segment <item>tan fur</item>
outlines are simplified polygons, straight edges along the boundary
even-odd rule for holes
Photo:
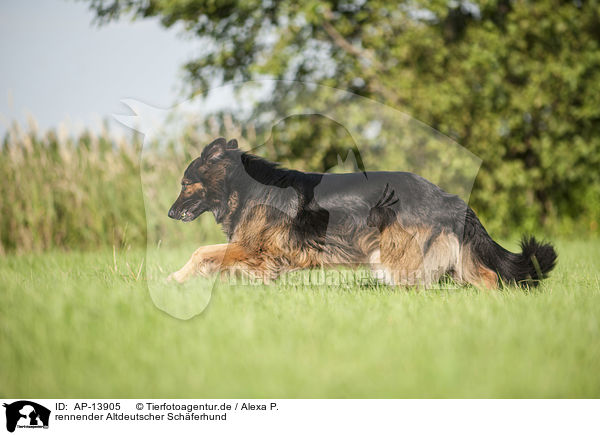
[[[228,198],[227,202],[228,206],[227,208],[228,212],[223,218],[222,225],[224,229],[228,229],[231,224],[231,219],[234,214],[237,210],[239,206],[239,199],[238,194],[234,191]]]
[[[471,252],[467,249],[461,249],[461,252],[459,264],[453,275],[454,279],[460,282],[467,282],[472,284],[477,287],[490,288],[496,288],[498,285],[498,279],[496,273],[490,269],[475,260]]]
[[[459,255],[459,242],[455,236],[443,233],[433,236],[428,249],[425,253],[425,246],[432,236],[431,229],[423,227],[414,227],[404,228],[396,222],[382,230],[380,248],[376,255],[372,256],[370,260],[373,268],[383,274],[383,279],[387,284],[404,285],[423,285],[427,286],[436,281],[445,273],[458,263]]]

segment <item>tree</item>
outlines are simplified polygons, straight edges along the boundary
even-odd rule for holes
[[[506,233],[505,222],[533,231],[541,222],[550,230],[558,228],[568,231],[581,224],[595,232],[600,214],[600,56],[600,5],[598,1],[563,1],[485,0],[477,2],[444,0],[308,1],[304,2],[264,0],[90,0],[90,5],[101,23],[124,16],[159,17],[165,27],[182,24],[188,33],[207,41],[207,53],[185,65],[188,76],[187,85],[191,95],[205,90],[214,80],[226,83],[261,77],[309,81],[344,89],[395,106],[451,137],[484,159],[474,190],[471,203],[493,230]],[[279,83],[272,99],[280,104],[300,96],[289,93],[285,83]]]

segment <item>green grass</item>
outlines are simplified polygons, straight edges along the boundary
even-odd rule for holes
[[[150,298],[144,272],[138,274],[143,252],[118,252],[115,264],[112,251],[98,254],[59,253],[4,257],[0,264],[0,397],[479,397],[600,397],[600,241],[558,243],[559,265],[552,277],[538,290],[527,292],[516,289],[488,292],[470,288],[421,291],[388,288],[384,286],[306,287],[283,286],[234,287],[219,283],[205,312],[189,320],[178,320],[157,309]]]

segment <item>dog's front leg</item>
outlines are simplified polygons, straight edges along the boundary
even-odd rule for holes
[[[183,283],[196,275],[208,276],[220,270],[223,261],[225,257],[226,251],[230,248],[231,244],[221,244],[205,246],[198,248],[192,255],[188,262],[179,270],[169,275],[168,281],[174,280],[179,283]]]

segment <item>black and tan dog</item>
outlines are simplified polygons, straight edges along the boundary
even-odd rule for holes
[[[204,148],[202,154],[189,165],[183,176],[181,192],[168,214],[170,218],[190,222],[206,211],[211,211],[227,235],[229,243],[198,248],[184,267],[169,277],[181,283],[197,274],[206,275],[229,270],[240,270],[271,279],[286,271],[325,266],[370,264],[386,283],[400,285],[428,285],[448,274],[457,282],[492,288],[497,287],[501,282],[535,286],[554,267],[557,257],[552,245],[539,243],[533,238],[523,238],[521,254],[509,252],[492,240],[474,213],[459,197],[447,193],[418,175],[405,172],[371,172],[340,174],[307,173],[280,168],[277,164],[239,150],[236,140],[227,141],[220,137]]]

